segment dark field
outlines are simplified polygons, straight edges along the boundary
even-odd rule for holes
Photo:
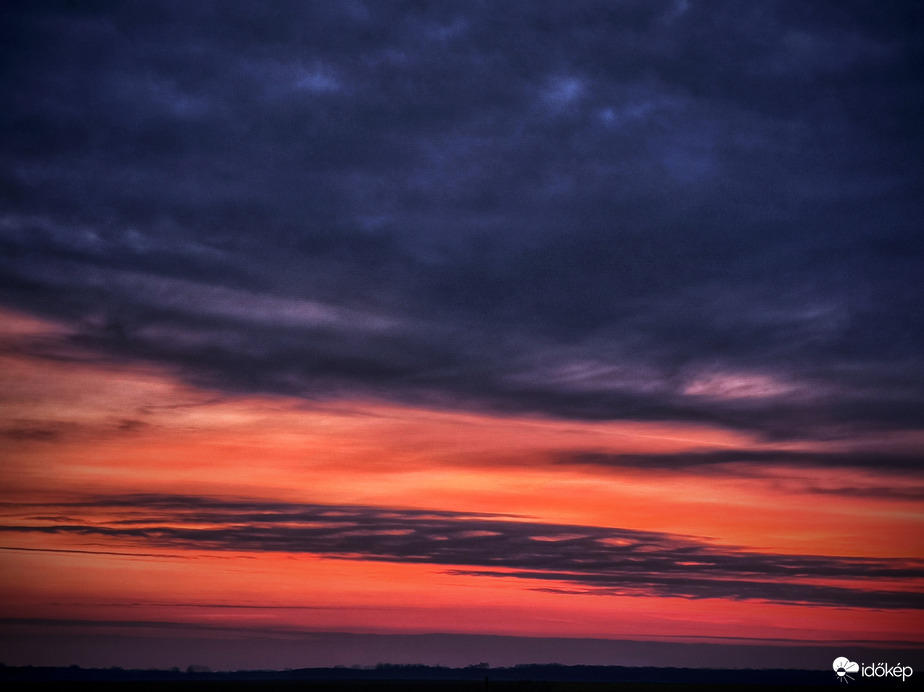
[[[51,682],[66,687],[89,685],[107,687],[128,683],[135,689],[181,689],[249,691],[256,690],[323,692],[383,692],[441,690],[456,692],[584,692],[635,691],[732,689],[752,685],[766,691],[814,689],[838,684],[833,672],[796,670],[728,670],[586,666],[537,666],[486,669],[472,668],[451,669],[420,666],[386,666],[373,669],[351,669],[337,668],[278,671],[199,672],[145,670],[22,667],[0,667],[0,681],[8,688],[11,683]]]
[[[694,691],[750,687],[755,683],[706,683],[696,684],[678,683],[521,681],[497,681],[488,683],[473,681],[451,681],[391,680],[387,681],[326,681],[300,682],[256,681],[234,682],[196,681],[131,681],[132,688],[142,690],[190,689],[203,690],[228,690],[240,692],[252,692],[262,690],[286,692],[300,690],[307,692],[421,692],[427,691],[466,692],[586,692],[655,692],[678,689]],[[826,684],[790,685],[761,685],[757,688],[766,692],[812,690],[830,687]],[[70,680],[63,681],[66,688],[112,688],[129,681],[111,681],[107,682]],[[6,689],[16,688],[6,683]],[[23,686],[30,683],[20,681]]]

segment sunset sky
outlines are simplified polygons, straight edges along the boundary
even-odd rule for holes
[[[379,2],[13,2],[0,14],[0,663],[98,666],[266,668],[413,662],[453,665],[547,662],[828,668],[833,655],[924,665],[924,8],[917,2]]]

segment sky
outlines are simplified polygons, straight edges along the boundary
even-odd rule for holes
[[[16,664],[237,669],[390,663],[688,665],[828,668],[832,656],[924,663],[924,77],[924,10],[919,2],[624,0],[609,2],[356,2],[10,2],[0,13],[0,662]]]

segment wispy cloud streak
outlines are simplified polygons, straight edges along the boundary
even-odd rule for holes
[[[917,453],[892,453],[873,451],[822,451],[762,450],[742,448],[697,450],[663,454],[634,454],[587,451],[570,451],[553,455],[553,464],[560,466],[573,466],[615,471],[629,470],[671,474],[679,473],[690,477],[764,479],[772,483],[784,483],[790,492],[813,493],[882,500],[924,501],[924,457]]]
[[[913,559],[886,559],[762,553],[740,547],[718,545],[703,538],[659,532],[536,522],[523,518],[453,512],[282,503],[167,495],[141,495],[55,504],[56,515],[37,514],[53,508],[44,506],[5,506],[2,531],[8,534],[45,534],[97,540],[112,539],[128,545],[212,551],[308,553],[332,558],[455,566],[454,573],[558,582],[560,588],[584,593],[738,599],[863,608],[922,608],[919,587],[924,575],[924,561]],[[888,584],[886,588],[869,588],[878,581]]]
[[[783,467],[821,469],[862,469],[897,474],[924,474],[924,456],[917,454],[899,454],[895,453],[842,451],[822,452],[782,450],[744,449],[697,450],[665,454],[625,454],[586,452],[565,453],[559,456],[557,462],[565,464],[583,464],[602,467],[680,470],[700,470],[706,474],[713,466],[752,466],[769,465]]]

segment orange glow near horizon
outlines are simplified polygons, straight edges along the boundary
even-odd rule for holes
[[[6,508],[84,497],[165,494],[504,515],[515,520],[683,534],[761,552],[798,555],[923,558],[921,503],[910,500],[863,498],[812,491],[833,481],[817,469],[794,473],[769,465],[752,474],[600,468],[562,462],[567,453],[658,454],[725,448],[774,449],[773,445],[733,431],[674,423],[584,422],[426,409],[369,401],[308,402],[292,398],[198,390],[164,369],[83,359],[43,359],[7,349],[0,356],[4,459],[0,488]],[[577,594],[553,581],[454,574],[444,565],[337,559],[282,552],[211,551],[143,545],[98,535],[4,532],[0,586],[4,617],[172,621],[364,632],[461,632],[541,636],[682,638],[699,636],[810,639],[846,638],[921,641],[918,612],[775,604],[756,601],[650,597]],[[4,312],[2,337],[9,341],[61,335],[61,327]],[[776,448],[839,450],[838,443],[789,443]],[[854,478],[875,482],[873,475],[857,473]]]

